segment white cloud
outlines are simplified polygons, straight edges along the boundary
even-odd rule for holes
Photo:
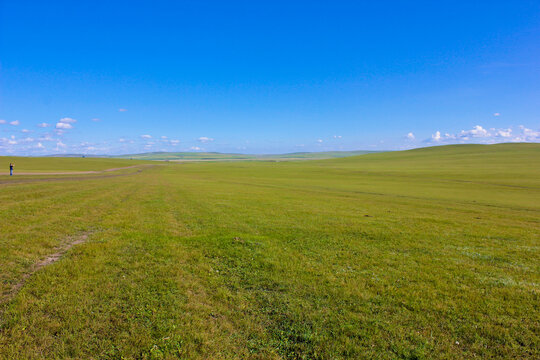
[[[97,122],[102,121],[98,118],[92,118],[91,120],[95,122]]]
[[[64,142],[58,141],[56,144],[56,149],[54,150],[59,151],[62,149],[66,148],[66,144],[62,143]]]
[[[202,136],[204,137],[199,137],[197,140],[200,142],[205,143],[214,141],[214,139],[212,138],[206,137]]]
[[[318,144],[319,143],[323,143],[323,140],[321,139],[317,139]]]
[[[168,137],[166,136],[161,136],[160,138],[164,140],[168,139]]]
[[[520,125],[519,128],[520,129],[522,133],[518,141],[539,141],[540,139],[540,132],[529,129],[522,125]]]
[[[410,132],[406,135],[407,139],[411,140],[415,140],[415,135],[411,132]]]
[[[451,134],[447,133],[445,133],[444,136],[444,138],[448,140],[449,139],[456,139],[456,135]]]
[[[17,126],[21,123],[17,120],[9,122],[10,125],[15,126]]]
[[[44,122],[39,124],[36,126],[43,128],[49,127],[51,125],[49,124]]]
[[[170,140],[170,144],[173,145],[177,145],[181,142],[178,140]]]
[[[473,129],[467,131],[463,130],[460,132],[459,136],[463,138],[474,137],[478,138],[479,137],[488,137],[492,135],[485,129],[481,126],[480,125],[476,125]]]
[[[27,129],[22,129],[21,132],[24,133],[28,133],[31,131]]]
[[[19,143],[15,140],[13,140],[11,139],[6,142],[10,145],[15,145]]]
[[[497,112],[492,115],[494,116],[500,116],[500,113]]]
[[[0,124],[6,124],[6,120],[0,119]]]
[[[487,129],[479,125],[475,125],[471,130],[462,130],[456,134],[446,133],[443,135],[438,131],[434,134],[425,142],[450,143],[462,143],[473,142],[488,143],[506,142],[510,141],[515,142],[540,142],[540,131],[533,130],[521,125],[517,131],[515,131],[511,128],[502,128],[498,129],[494,128]]]
[[[43,149],[45,148],[41,142],[38,142],[35,147],[39,149]]]
[[[336,139],[340,139],[343,137],[340,135],[334,135],[333,138]]]
[[[512,129],[510,128],[506,129],[497,129],[499,130],[492,129],[496,131],[496,136],[501,137],[503,137],[508,138],[512,136]]]
[[[124,108],[121,108],[117,110],[120,112],[125,112],[128,110]]]
[[[121,137],[118,141],[121,143],[127,142],[126,141],[126,139],[122,138]]]
[[[71,124],[62,122],[58,122],[56,125],[56,129],[67,130],[67,129],[71,129],[74,127]]]
[[[150,139],[153,137],[150,135],[147,134],[139,136],[143,139]]]
[[[58,135],[62,135],[64,132],[64,130],[68,130],[73,128],[73,123],[77,122],[77,120],[67,117],[63,117],[65,118],[62,118],[57,122],[55,126],[56,130],[55,131]]]
[[[203,150],[199,147],[195,146],[194,147],[190,147],[190,150],[192,150],[196,151]]]

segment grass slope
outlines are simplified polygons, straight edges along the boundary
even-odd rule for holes
[[[506,145],[441,147],[318,161],[286,162],[182,163],[146,168],[143,172],[123,177],[0,185],[0,229],[0,358],[201,359],[397,359],[456,359],[487,358],[530,359],[540,357],[540,144],[514,144]],[[88,242],[73,247],[62,259],[30,276],[19,292],[10,295],[10,290],[39,262],[73,236],[89,234]]]

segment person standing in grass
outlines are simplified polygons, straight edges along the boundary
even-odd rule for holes
[[[14,166],[13,163],[10,163],[10,176],[13,176],[13,170]]]

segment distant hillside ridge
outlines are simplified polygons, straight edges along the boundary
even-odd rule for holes
[[[230,153],[208,152],[155,152],[132,154],[114,156],[112,157],[127,159],[150,160],[188,161],[221,161],[244,160],[306,160],[323,159],[338,158],[376,153],[381,151],[375,151],[359,150],[357,151],[339,151],[317,152],[300,152],[280,154],[248,154]]]

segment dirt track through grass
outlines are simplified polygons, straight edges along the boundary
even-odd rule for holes
[[[107,169],[98,171],[83,171],[61,172],[14,172],[14,176],[33,176],[54,175],[76,175],[97,174],[106,172],[110,172],[122,170],[134,168],[138,168],[148,166],[156,166],[154,165],[148,165],[135,165],[122,167],[112,168]],[[9,176],[9,171],[1,175]]]
[[[104,171],[81,173],[72,173],[80,176],[73,177],[66,176],[58,177],[50,177],[34,178],[35,175],[44,176],[63,174],[61,173],[43,173],[35,174],[37,173],[24,174],[31,176],[25,179],[24,175],[19,174],[19,176],[23,176],[23,178],[18,177],[5,179],[0,179],[0,185],[12,185],[25,183],[46,182],[69,181],[80,181],[112,178],[117,177],[130,176],[141,173],[144,169],[140,169],[141,167],[148,168],[155,166],[161,166],[158,164],[154,165],[139,165],[121,168],[109,169]],[[104,173],[105,172],[113,172],[123,170],[128,170],[136,167],[138,171],[122,173],[111,175],[107,175],[85,176],[87,175]],[[62,173],[66,175],[70,173]]]
[[[56,251],[49,255],[44,259],[33,265],[28,272],[23,274],[19,282],[13,285],[12,289],[7,289],[6,293],[0,298],[3,302],[7,301],[18,292],[21,287],[22,287],[29,277],[44,267],[52,264],[60,260],[62,256],[74,246],[81,244],[86,241],[91,232],[88,231],[78,235],[70,237],[66,240],[62,241],[60,246],[54,249]]]

